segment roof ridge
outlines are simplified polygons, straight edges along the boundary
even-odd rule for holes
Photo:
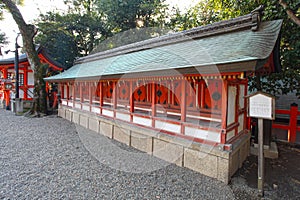
[[[76,64],[92,61],[105,58],[124,54],[157,47],[168,45],[174,43],[182,42],[187,40],[196,39],[212,36],[217,34],[230,32],[238,30],[243,29],[251,28],[252,32],[258,30],[259,25],[263,8],[263,6],[260,6],[249,14],[235,18],[214,23],[203,26],[196,27],[189,30],[185,30],[183,31],[165,35],[134,43],[129,44],[100,52],[83,57],[76,60],[75,63]]]

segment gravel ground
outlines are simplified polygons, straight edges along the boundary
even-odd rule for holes
[[[236,177],[229,186],[218,181],[187,169],[170,164],[124,145],[108,139],[98,134],[76,126],[66,120],[53,116],[33,119],[14,115],[9,111],[0,109],[0,187],[0,199],[246,199],[256,199],[256,190],[248,187],[244,179]],[[268,192],[266,196],[272,197],[272,193]]]

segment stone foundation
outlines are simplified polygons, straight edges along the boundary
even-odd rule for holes
[[[227,184],[228,184],[233,174],[241,167],[243,162],[249,154],[250,148],[250,133],[244,134],[232,144],[232,149],[229,151],[224,150],[223,146],[212,146],[198,143],[177,137],[156,131],[151,129],[138,126],[128,123],[103,117],[87,112],[60,106],[58,113],[59,116],[84,127],[99,133],[107,137],[128,145],[146,153],[152,155],[169,162],[174,163],[179,166],[185,167],[210,177],[215,178]]]

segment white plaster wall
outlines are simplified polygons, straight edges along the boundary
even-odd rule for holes
[[[128,114],[121,113],[117,112],[116,114],[116,118],[119,119],[126,121],[130,121],[130,115]]]
[[[239,115],[239,123],[238,132],[242,132],[240,131],[244,130],[244,114],[240,114],[242,115]]]
[[[146,126],[152,126],[152,120],[150,119],[140,117],[134,116],[133,117],[133,123],[134,123]]]
[[[34,77],[32,72],[28,72],[28,85],[34,85]]]
[[[108,110],[104,109],[103,108],[102,113],[103,115],[111,117],[114,117],[114,115],[113,111]]]
[[[229,86],[228,89],[228,107],[227,111],[228,109],[227,116],[227,125],[229,125],[235,122],[236,110],[236,100],[237,90],[236,86]]]
[[[185,135],[194,137],[195,138],[199,138],[205,140],[214,141],[212,142],[220,143],[221,141],[220,133],[207,130],[203,130],[190,127],[185,127]]]
[[[160,121],[156,120],[155,123],[155,128],[157,128],[163,130],[172,132],[179,133],[181,132],[181,126],[179,125],[174,124],[162,121]]]

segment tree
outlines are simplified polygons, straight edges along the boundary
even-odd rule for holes
[[[130,29],[134,29],[140,26],[142,22],[142,26],[145,27],[163,26],[165,22],[166,16],[167,6],[164,2],[166,0],[138,0],[124,1],[120,0],[116,1],[106,0],[98,1],[99,5],[98,7],[103,10],[103,14],[104,13],[111,28],[112,32],[120,32],[125,31]]]
[[[88,55],[98,43],[106,38],[111,34],[107,27],[101,11],[96,4],[99,0],[90,0],[76,1],[66,0],[65,3],[69,8],[67,12],[62,14],[56,11],[49,12],[43,15],[41,15],[37,21],[37,26],[40,31],[35,41],[41,44],[47,48],[52,56],[68,67],[72,66],[75,58]],[[63,54],[58,54],[56,50],[57,46],[61,51],[66,52]],[[62,39],[64,39],[62,43]]]
[[[45,83],[43,79],[45,74],[46,67],[40,63],[33,41],[33,39],[37,33],[37,30],[35,26],[31,24],[27,24],[24,20],[22,15],[16,5],[12,0],[2,0],[2,1],[11,14],[12,14],[13,18],[18,26],[20,32],[23,40],[23,47],[26,53],[31,67],[34,72],[34,101],[32,109],[31,108],[30,113],[38,117],[40,113],[47,113]]]
[[[57,13],[50,12],[44,15],[40,15],[39,21],[37,25],[39,32],[35,38],[35,43],[40,45],[46,48],[48,53],[50,54],[52,58],[63,65],[68,68],[72,66],[74,62],[75,58],[80,56],[79,49],[78,51],[76,40],[75,42],[75,37],[72,32],[72,30],[67,29],[63,22],[62,16]]]
[[[300,97],[300,87],[299,83],[300,77],[300,61],[299,57],[300,53],[300,26],[298,25],[300,14],[300,3],[296,0],[245,0],[241,1],[231,0],[206,0],[201,2],[183,14],[176,12],[170,24],[173,29],[180,30],[185,30],[185,29],[203,25],[214,22],[232,18],[247,14],[259,6],[263,4],[265,8],[264,13],[263,20],[268,20],[283,19],[283,23],[281,33],[281,40],[280,44],[282,72],[281,73],[277,73],[262,77],[249,77],[251,81],[250,90],[256,88],[272,93],[275,95],[284,94],[291,92],[295,92],[296,95]],[[255,80],[261,80],[256,82]]]
[[[75,0],[66,0],[64,1],[69,8],[67,12],[63,14],[53,11],[41,16],[37,21],[37,26],[39,29],[39,33],[35,39],[36,43],[39,43],[47,48],[52,56],[62,63],[67,66],[72,66],[75,57],[79,57],[103,50],[113,48],[120,45],[149,38],[154,36],[162,34],[165,22],[167,9],[167,5],[163,4],[161,0],[153,0],[149,1],[141,0],[127,1],[122,4],[118,1],[98,0],[85,0],[81,1]],[[158,27],[160,28],[144,29],[142,31],[142,27],[150,27],[149,26]],[[121,31],[125,32],[116,37],[112,37]],[[132,13],[127,9],[132,7]],[[58,53],[57,48],[63,53]],[[130,40],[134,38],[138,38],[135,40]],[[138,21],[142,24],[137,24]],[[122,22],[127,21],[126,24]]]
[[[99,2],[99,8],[103,10],[104,16],[107,20],[106,22],[111,34],[109,38],[99,44],[91,53],[95,53],[97,52],[106,50],[120,46],[140,41],[155,37],[157,37],[170,31],[167,26],[165,27],[167,18],[168,6],[165,2],[165,0],[143,0],[121,1],[115,1],[103,0]]]

